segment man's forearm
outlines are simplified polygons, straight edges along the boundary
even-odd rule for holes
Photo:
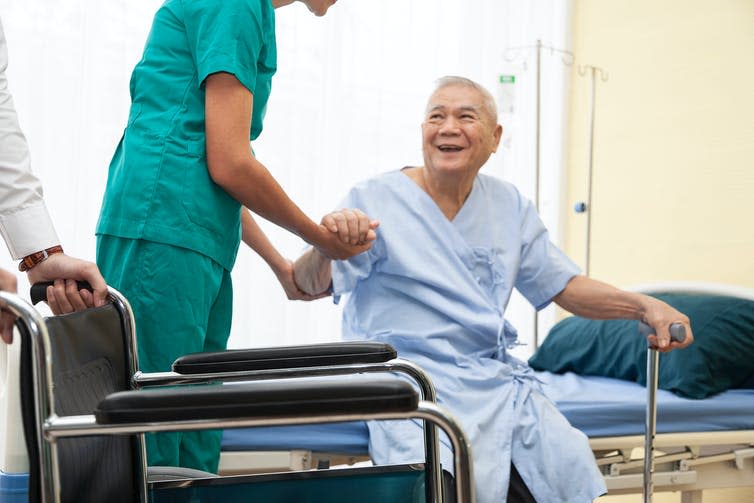
[[[331,260],[326,257],[315,248],[311,248],[295,261],[294,266],[294,279],[298,287],[303,291],[312,295],[320,294],[329,288],[332,280],[331,271]]]
[[[610,285],[584,276],[576,276],[569,282],[564,290],[554,297],[554,302],[568,311],[579,316],[592,319],[644,319],[647,307],[646,296],[637,293],[621,290]]]

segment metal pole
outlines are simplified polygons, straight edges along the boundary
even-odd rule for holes
[[[536,43],[536,95],[535,118],[535,176],[534,199],[535,209],[539,215],[540,210],[540,112],[541,90],[541,54],[542,44],[539,38]],[[539,345],[539,336],[538,312],[535,307],[533,318],[533,345],[535,352]]]
[[[579,202],[574,206],[577,213],[586,213],[586,219],[585,266],[585,275],[590,276],[591,261],[592,205],[593,184],[594,146],[595,112],[596,110],[596,77],[598,72],[603,81],[607,81],[607,73],[601,68],[590,65],[585,65],[578,68],[579,75],[586,75],[588,68],[591,79],[591,83],[589,107],[589,127],[588,150],[588,177],[587,198],[586,202]]]
[[[654,440],[656,433],[656,391],[658,384],[658,374],[659,354],[656,350],[649,348],[647,352],[647,382],[646,384],[648,392],[645,423],[644,468],[643,485],[644,503],[652,503],[653,483],[652,479],[654,470]]]
[[[593,169],[594,137],[595,109],[596,75],[596,67],[590,67],[591,73],[590,113],[589,132],[588,172],[587,220],[585,261],[585,275],[589,277],[590,271],[591,223],[592,205]]]
[[[541,176],[540,171],[540,160],[541,140],[540,136],[541,122],[540,118],[541,100],[541,53],[542,49],[549,49],[550,53],[556,53],[560,54],[564,64],[568,66],[572,65],[574,60],[573,53],[543,44],[541,40],[537,39],[536,44],[532,45],[507,48],[504,54],[504,58],[509,61],[513,61],[520,50],[536,49],[536,92],[535,115],[535,181],[533,201],[538,214],[540,210],[540,180]],[[534,350],[536,350],[539,344],[539,333],[538,314],[535,310],[533,324],[533,340]]]

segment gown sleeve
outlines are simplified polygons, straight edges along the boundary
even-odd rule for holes
[[[332,277],[333,299],[334,303],[339,303],[341,296],[355,289],[359,281],[369,278],[375,264],[384,253],[384,241],[378,228],[377,237],[372,246],[368,251],[344,260],[332,261]],[[360,190],[359,187],[354,187],[340,203],[339,208],[359,208],[368,215],[373,215],[369,212],[370,200],[375,196],[369,197],[370,192]]]
[[[521,198],[520,212],[521,218],[521,260],[515,286],[528,301],[538,310],[542,309],[548,305],[554,296],[561,292],[572,278],[580,273],[579,267],[554,244],[550,240],[548,231],[539,217],[532,202]]]

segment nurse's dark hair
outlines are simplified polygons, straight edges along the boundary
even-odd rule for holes
[[[497,123],[497,116],[498,118],[496,103],[491,93],[485,87],[470,79],[459,76],[445,76],[436,80],[434,89],[432,94],[444,88],[454,86],[469,87],[479,92],[483,97],[483,104],[485,111],[493,124]],[[427,111],[430,108],[428,103]]]

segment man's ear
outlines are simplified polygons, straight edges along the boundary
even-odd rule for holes
[[[496,152],[500,142],[502,136],[503,130],[503,129],[502,125],[498,124],[497,123],[493,132],[493,138],[494,136],[492,152]]]

